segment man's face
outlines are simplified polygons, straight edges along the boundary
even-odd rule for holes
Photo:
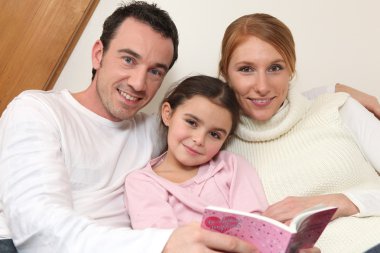
[[[153,98],[161,84],[168,70],[173,58],[173,41],[169,38],[165,38],[159,33],[153,30],[150,26],[139,21],[133,18],[127,18],[119,27],[114,38],[110,42],[108,50],[105,52],[101,42],[97,41],[93,49],[93,66],[97,71],[95,78],[96,88],[98,99],[96,113],[113,121],[119,121],[132,117]]]

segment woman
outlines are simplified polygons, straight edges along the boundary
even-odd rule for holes
[[[302,210],[318,204],[338,206],[338,210],[334,218],[318,242],[322,252],[362,252],[379,242],[380,226],[380,201],[380,159],[377,152],[380,148],[380,123],[374,116],[345,93],[328,94],[322,96],[311,103],[295,92],[289,83],[294,75],[296,58],[294,41],[291,32],[281,21],[267,14],[254,14],[238,18],[226,30],[222,45],[222,54],[219,66],[221,76],[228,81],[235,91],[244,115],[234,136],[228,144],[227,149],[245,157],[256,167],[264,186],[270,205],[265,214],[286,223]]]

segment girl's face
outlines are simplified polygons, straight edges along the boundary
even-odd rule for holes
[[[162,107],[162,118],[165,125],[168,126],[168,148],[166,160],[176,166],[183,168],[192,169],[211,160],[219,151],[228,136],[232,126],[232,116],[228,110],[211,102],[209,99],[202,96],[196,95],[180,105],[173,111],[168,103],[164,103]]]
[[[262,121],[269,120],[278,110],[286,98],[288,92],[290,76],[291,75],[283,58],[277,50],[268,43],[256,37],[252,36],[237,47],[232,54],[228,67],[228,73],[229,81],[236,93],[239,102],[242,109],[245,114],[255,120]]]

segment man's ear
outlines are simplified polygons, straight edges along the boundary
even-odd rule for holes
[[[101,67],[101,63],[103,55],[103,45],[101,41],[99,40],[97,40],[93,46],[92,51],[92,64],[93,68],[97,70]]]
[[[165,125],[165,126],[169,126],[170,121],[171,117],[172,111],[170,104],[168,102],[164,102],[162,105],[161,110],[161,116],[162,120]]]

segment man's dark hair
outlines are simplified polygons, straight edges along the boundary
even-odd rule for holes
[[[166,38],[170,38],[173,43],[174,52],[172,61],[169,67],[169,70],[173,65],[178,57],[178,47],[179,41],[177,28],[167,12],[157,7],[157,4],[153,3],[152,4],[141,1],[133,1],[128,4],[123,4],[112,13],[105,21],[103,25],[103,31],[100,39],[103,45],[104,51],[105,53],[108,50],[110,42],[115,36],[116,33],[122,22],[129,17],[132,17],[139,21],[148,25],[152,27],[152,29],[156,31]],[[96,69],[92,69],[92,80],[96,73]]]

